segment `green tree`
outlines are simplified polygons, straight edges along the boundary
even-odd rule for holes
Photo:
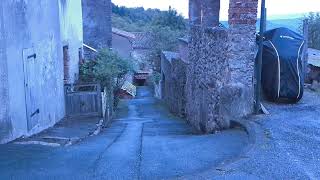
[[[183,17],[181,15],[180,16],[176,10],[169,7],[169,10],[162,13],[154,17],[152,21],[152,25],[155,26],[165,27],[169,27],[172,29],[181,30],[185,30],[186,28],[186,23]]]
[[[320,50],[320,13],[310,13],[308,17],[307,18],[309,26],[308,29],[309,35],[308,33],[309,39],[308,38],[309,43],[309,47],[311,48],[318,49]]]
[[[118,54],[106,49],[101,49],[103,50],[100,50],[95,60],[93,61],[89,61],[83,64],[80,69],[81,69],[81,79],[85,81],[95,81],[100,82],[102,86],[106,86],[109,87],[113,86],[114,79],[119,78],[124,78],[126,74],[132,71],[133,71],[133,66],[131,61],[126,59],[121,58]]]
[[[151,49],[148,57],[151,64],[153,64],[154,70],[158,70],[160,69],[160,65],[161,53],[163,51],[177,51],[178,49],[179,38],[183,37],[185,35],[185,31],[173,29],[171,27],[165,26],[152,26],[149,30],[151,37],[150,36],[150,41]]]
[[[125,59],[121,58],[118,54],[106,49],[101,49],[99,52],[95,60],[93,61],[89,61],[83,64],[80,69],[80,77],[82,81],[87,82],[99,82],[102,87],[107,87],[113,94],[117,94],[124,82],[127,74],[134,71],[134,65],[130,59]],[[117,104],[119,99],[115,99],[115,107]]]

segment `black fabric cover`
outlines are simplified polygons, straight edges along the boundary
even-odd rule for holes
[[[262,72],[262,87],[265,95],[269,100],[277,102],[282,102],[293,103],[298,102],[302,98],[303,94],[304,82],[304,78],[302,66],[302,57],[304,40],[302,36],[289,29],[285,28],[277,28],[264,33],[263,51]]]

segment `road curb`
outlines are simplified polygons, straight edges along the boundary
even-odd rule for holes
[[[248,136],[248,144],[247,146],[243,148],[242,152],[240,152],[237,156],[227,160],[223,161],[220,165],[216,167],[216,171],[218,171],[221,167],[222,169],[225,167],[229,165],[239,161],[242,160],[243,157],[247,157],[246,155],[260,143],[257,143],[261,140],[263,140],[263,131],[261,127],[259,127],[259,124],[254,120],[258,118],[258,116],[249,116],[251,117],[247,117],[236,120],[232,120],[231,123],[231,127],[240,127],[244,129]]]

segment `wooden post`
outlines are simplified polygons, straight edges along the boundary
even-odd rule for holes
[[[265,8],[264,17],[264,30],[267,30],[267,8]]]
[[[258,59],[256,63],[256,71],[255,69],[256,74],[256,78],[255,97],[255,112],[256,114],[260,114],[261,112],[261,79],[262,65],[262,61],[263,55],[262,57],[263,51],[263,36],[265,29],[265,16],[266,18],[265,12],[266,8],[265,7],[265,0],[262,0],[261,5],[261,12],[260,25],[260,29],[259,46],[259,50]]]
[[[309,24],[307,19],[306,18],[303,22],[303,29],[304,43],[303,54],[302,58],[303,64],[304,80],[305,80],[307,76],[308,62],[308,48],[309,40],[308,42],[309,38]]]
[[[99,83],[96,85],[97,97],[98,112],[98,113],[100,117],[103,117],[102,102],[101,85]]]

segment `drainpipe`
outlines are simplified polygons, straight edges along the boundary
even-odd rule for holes
[[[259,43],[258,60],[256,63],[256,80],[255,99],[255,112],[256,114],[260,114],[262,113],[261,96],[261,76],[262,68],[263,42],[263,35],[265,31],[266,17],[266,15],[265,0],[262,0],[261,3],[261,7],[260,26],[260,30]]]

